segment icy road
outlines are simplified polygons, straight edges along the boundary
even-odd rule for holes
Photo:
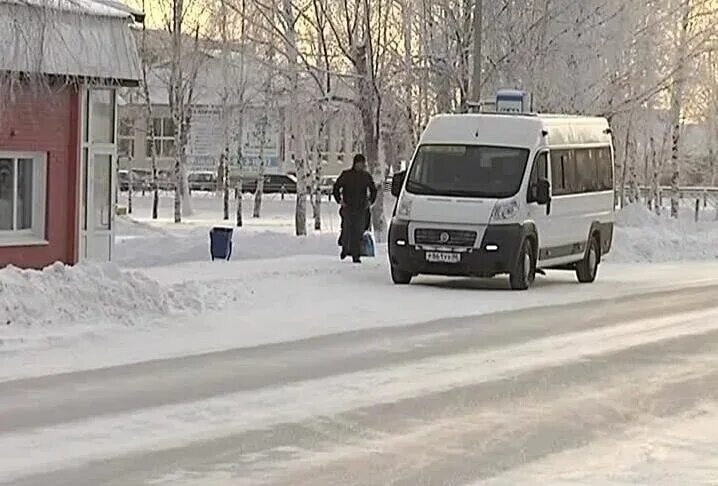
[[[0,383],[0,483],[18,485],[133,485],[138,484],[197,485],[375,485],[544,484],[564,481],[569,484],[717,484],[718,475],[718,285],[704,283],[697,286],[656,291],[612,300],[590,301],[390,327],[341,332],[303,340]]]

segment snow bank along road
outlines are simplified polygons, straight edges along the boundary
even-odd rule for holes
[[[692,436],[718,420],[718,284],[708,284],[602,301],[592,301],[441,320],[400,327],[348,331],[296,341],[0,383],[0,483],[17,485],[240,484],[256,485],[417,484],[531,484],[530,479],[628,483],[654,478],[653,484],[668,482],[685,467],[682,484],[706,484],[718,479],[718,434]],[[683,462],[661,469],[664,457],[692,458],[696,463]],[[680,432],[687,434],[678,444],[665,438]]]

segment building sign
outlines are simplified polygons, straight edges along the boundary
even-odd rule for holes
[[[242,151],[242,171],[253,172],[257,172],[263,159],[264,167],[268,169],[278,169],[280,164],[279,151],[279,139],[280,133],[278,121],[272,117],[267,117],[263,112],[254,112],[254,116],[250,118],[244,127]]]

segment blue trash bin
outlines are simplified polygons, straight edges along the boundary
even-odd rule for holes
[[[232,242],[233,228],[215,227],[210,231],[210,252],[212,261],[216,259],[229,260],[232,252]]]

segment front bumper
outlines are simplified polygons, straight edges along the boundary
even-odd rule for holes
[[[525,237],[525,228],[521,225],[491,225],[487,226],[480,246],[468,249],[461,249],[461,261],[457,263],[435,263],[426,261],[426,252],[435,249],[426,249],[409,244],[409,223],[404,221],[393,220],[389,232],[389,256],[391,265],[400,270],[416,275],[420,274],[458,276],[474,276],[487,277],[510,272],[514,267],[523,241]],[[493,250],[487,250],[487,246]]]

